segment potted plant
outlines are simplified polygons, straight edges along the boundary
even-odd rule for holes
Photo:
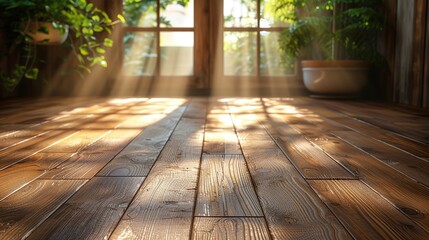
[[[17,63],[15,67],[6,72],[0,72],[1,84],[7,91],[11,92],[22,79],[38,79],[39,68],[36,65],[37,56],[35,52],[37,44],[47,45],[54,44],[61,44],[67,39],[70,47],[75,54],[78,63],[77,68],[82,75],[86,72],[91,72],[91,68],[96,65],[107,67],[107,63],[105,58],[106,48],[111,47],[114,42],[105,35],[110,34],[112,25],[119,21],[113,22],[107,14],[107,13],[97,8],[91,3],[84,0],[22,0],[18,1],[14,0],[0,0],[0,15],[2,18],[2,22],[7,23],[8,39],[12,39],[8,44],[10,49],[9,53],[15,54],[14,49],[19,49],[21,53]],[[118,19],[124,20],[122,16],[118,14]]]
[[[384,60],[377,50],[377,36],[383,25],[383,15],[379,11],[384,0],[281,0],[276,2],[275,14],[290,23],[290,27],[282,32],[279,42],[283,60],[290,64],[295,64],[296,60],[301,60],[304,84],[312,93],[322,95],[328,94],[340,96],[356,94],[364,87],[368,77],[368,69],[371,64],[380,64]]]

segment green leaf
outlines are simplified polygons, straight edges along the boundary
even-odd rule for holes
[[[92,15],[92,20],[98,22],[100,21],[100,17],[96,15],[94,15],[93,17]]]
[[[108,47],[112,47],[113,45],[113,40],[109,38],[105,38],[103,44],[104,46]]]
[[[126,21],[125,17],[121,14],[118,14],[117,17],[122,23],[125,23]]]
[[[79,48],[79,50],[81,55],[85,56],[89,55],[89,52],[86,46],[87,45],[81,45]]]
[[[25,72],[25,76],[26,78],[36,80],[38,76],[39,70],[38,68],[32,68],[30,69]]]
[[[102,27],[97,25],[96,26],[95,25],[93,29],[94,31],[95,32],[101,32],[105,29]]]
[[[91,3],[87,5],[85,10],[87,11],[85,12],[90,12],[94,6],[95,5]]]
[[[79,63],[83,64],[84,63],[84,59],[81,55],[77,55],[77,60],[78,58]]]
[[[83,65],[79,65],[78,68],[87,72],[87,73],[91,73],[91,69]]]
[[[101,54],[104,54],[106,52],[105,49],[101,48],[102,47],[97,47],[96,49],[96,53],[97,52]]]

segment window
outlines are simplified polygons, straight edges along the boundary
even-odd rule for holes
[[[124,46],[124,74],[132,76],[192,76],[194,63],[194,0],[177,1],[169,0],[123,0],[124,14],[127,20],[123,38]]]
[[[203,77],[209,77],[211,69],[216,62],[222,68],[221,75],[225,77],[231,76],[260,77],[268,78],[293,74],[294,70],[283,65],[278,54],[278,40],[280,33],[287,25],[274,18],[272,13],[274,0],[231,0],[223,1],[201,0],[123,0],[123,8],[127,23],[124,29],[124,73],[129,76],[158,77],[168,76]],[[220,33],[222,43],[218,48],[222,53],[221,61],[213,59],[215,55],[213,49],[217,47],[212,33],[217,31],[216,26],[220,26]],[[206,10],[209,8],[221,9],[220,14],[216,15],[216,11]]]
[[[224,16],[224,50],[224,74],[228,76],[280,76],[294,73],[294,68],[288,68],[282,64],[278,51],[279,47],[277,43],[280,32],[288,25],[275,19],[272,14],[275,0],[229,0],[224,2],[223,8]]]

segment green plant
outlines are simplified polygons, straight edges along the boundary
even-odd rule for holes
[[[290,27],[282,32],[279,42],[283,60],[289,64],[293,64],[297,59],[319,59],[323,60],[346,59],[364,60],[374,63],[378,63],[383,62],[383,57],[377,52],[377,35],[384,25],[383,14],[379,14],[383,4],[383,0],[278,0],[273,6],[275,15],[280,18],[290,23]]]
[[[11,50],[18,48],[22,50],[20,61],[9,74],[3,72],[0,75],[4,88],[9,91],[12,91],[22,78],[33,79],[37,79],[39,70],[36,65],[37,54],[35,45],[31,43],[31,37],[25,33],[24,29],[29,20],[42,21],[48,21],[53,22],[53,26],[63,32],[64,32],[67,25],[71,33],[68,38],[68,43],[72,48],[78,62],[78,71],[82,76],[85,72],[90,73],[93,66],[98,65],[103,67],[107,67],[107,63],[105,58],[106,48],[113,46],[113,40],[105,36],[110,33],[113,25],[119,21],[113,22],[107,14],[107,13],[95,7],[93,3],[90,3],[85,0],[22,0],[18,1],[12,0],[0,0],[0,8],[3,9],[0,15],[9,25],[9,33],[10,39],[14,39],[8,44]],[[118,14],[118,19],[124,21],[122,16]],[[38,31],[44,32],[47,29],[38,29]]]

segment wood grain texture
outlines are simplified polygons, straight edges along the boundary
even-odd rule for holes
[[[354,179],[356,177],[345,169],[322,151],[302,136],[300,132],[296,130],[288,124],[281,124],[277,123],[276,126],[270,126],[275,129],[281,128],[281,135],[276,140],[280,147],[287,155],[306,179]],[[280,131],[276,130],[272,134],[278,133]]]
[[[184,113],[182,117],[192,119],[201,119],[206,117],[208,100],[207,98],[195,97],[194,98],[190,98],[187,103],[186,111]]]
[[[140,132],[135,130],[112,130],[94,143],[84,148],[80,151],[76,153],[70,158],[55,167],[42,176],[42,178],[49,179],[89,179],[93,177],[121,151],[125,148],[125,146]]]
[[[21,239],[30,234],[33,230],[56,210],[63,203],[81,187],[86,182],[81,180],[69,180],[65,181],[51,180],[37,180],[22,188],[17,192],[0,202],[0,239],[4,240],[17,239]]]
[[[42,152],[59,153],[72,153],[81,151],[81,150],[95,142],[100,138],[107,134],[109,130],[81,130],[76,134],[44,150],[42,150]]]
[[[143,181],[143,178],[105,178],[101,177],[92,179],[86,184],[80,190],[34,231],[29,235],[28,239],[107,239],[113,231],[125,210]]]
[[[328,154],[358,176],[363,181],[389,201],[420,226],[429,232],[429,189],[411,179],[376,159],[337,138],[326,135],[320,138],[311,140],[317,144]]]
[[[387,145],[383,143],[370,138],[364,136],[354,132],[335,131],[331,133],[361,150],[369,154],[375,158],[383,162],[393,168],[415,180],[429,187],[429,162],[423,159],[418,158],[407,153]]]
[[[191,139],[197,139],[202,141],[204,136],[204,126],[205,120],[202,118],[186,118],[185,117],[186,121],[180,121],[174,133],[171,137],[172,140]]]
[[[196,101],[190,103],[173,133],[171,139],[179,139],[177,140],[169,140],[166,144],[159,157],[133,201],[112,235],[112,239],[140,239],[144,238],[153,239],[189,239],[192,227],[194,204],[198,178],[198,174],[202,149],[202,138],[193,136],[203,134],[204,124],[205,109],[206,101]]]
[[[12,165],[25,159],[48,148],[60,143],[68,138],[73,136],[78,133],[74,130],[66,131],[67,130],[61,131],[50,131],[47,133],[31,140],[13,147],[9,148],[4,151],[0,152],[0,170]]]
[[[399,135],[419,141],[426,144],[429,144],[429,129],[427,129],[427,118],[418,117],[412,114],[404,113],[398,111],[386,110],[381,107],[367,106],[369,105],[349,104],[336,101],[334,102],[323,102],[322,104],[327,106],[335,110],[364,122],[374,125],[385,130],[390,131]]]
[[[241,150],[240,146],[238,142],[237,136],[231,128],[231,131],[224,131],[206,130],[204,136],[204,147],[203,152],[207,154],[213,154],[217,155],[222,154],[241,154]]]
[[[390,120],[384,118],[366,117],[361,117],[360,120],[364,121],[382,128],[392,132],[414,140],[429,145],[429,129],[427,129],[427,121],[421,123],[415,122],[414,126],[409,127],[403,126],[405,125],[396,124]]]
[[[322,181],[309,181],[310,184],[316,191],[322,199],[351,233],[355,239],[429,239],[429,233],[426,232],[404,215],[396,208],[363,183],[359,181],[336,181],[338,180],[328,181],[324,180]]]
[[[388,144],[422,158],[429,159],[429,146],[427,145],[388,131],[382,129],[373,125],[358,120],[347,118],[335,118],[331,119],[342,124],[358,132],[379,140]]]
[[[274,239],[350,239],[349,235],[333,215],[323,204],[316,194],[313,193],[306,182],[297,171],[274,142],[264,141],[260,141],[258,149],[248,146],[245,141],[242,145],[252,178],[255,183],[256,191],[260,199],[262,206],[269,228]]]
[[[239,155],[203,155],[197,201],[196,206],[195,215],[200,216],[263,216],[258,199],[252,185],[252,182],[243,157]]]
[[[25,142],[29,141],[42,135],[45,134],[43,131],[37,130],[29,130],[25,129],[25,130],[14,131],[9,134],[0,137],[0,152]]]
[[[173,116],[167,115],[166,117],[154,123],[143,130],[129,145],[124,148],[122,152],[113,159],[108,165],[104,167],[98,175],[101,176],[146,176],[168,140],[179,121],[179,120],[174,114]]]
[[[152,140],[140,139],[133,142],[125,148],[108,164],[96,175],[101,176],[147,176],[151,168],[158,157],[161,151],[164,147],[167,141],[168,140]]]
[[[0,171],[0,182],[2,183],[0,186],[0,201],[8,196],[44,174],[48,171],[69,158],[72,154],[48,154],[38,153],[28,158],[21,162]]]
[[[126,237],[129,239],[140,239],[144,238],[153,239],[189,239],[191,227],[194,204],[194,199],[196,190],[199,164],[202,146],[202,142],[197,139],[188,139],[180,141],[169,141],[162,152],[140,190],[113,234],[111,239],[119,239]]]
[[[351,237],[329,210],[322,204],[320,199],[312,191],[308,191],[310,188],[306,182],[273,140],[260,140],[246,141],[240,140],[241,146],[259,197],[271,234],[274,239],[296,239],[300,238],[315,239],[350,239]],[[249,128],[258,129],[263,129],[263,126],[256,124],[268,122],[265,116],[253,116],[253,120],[246,122],[240,122],[234,117],[234,126],[239,126],[243,129]]]
[[[193,235],[193,239],[215,240],[219,239],[242,240],[264,239],[268,240],[271,239],[268,229],[263,218],[216,218],[212,217],[208,218],[202,217],[196,217],[194,222]]]

